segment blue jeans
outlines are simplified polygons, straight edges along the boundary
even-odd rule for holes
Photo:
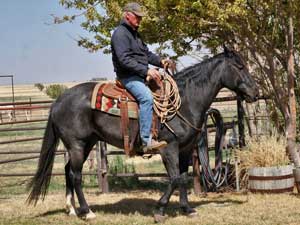
[[[128,78],[124,78],[120,79],[121,82],[130,93],[135,97],[138,102],[139,108],[139,117],[140,135],[143,142],[143,144],[148,144],[151,140],[151,131],[153,107],[153,97],[149,87],[145,86],[144,79],[139,76],[135,75]]]

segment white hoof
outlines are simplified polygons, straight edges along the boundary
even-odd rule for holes
[[[86,220],[91,220],[96,218],[96,215],[90,210],[89,209],[89,213],[86,214],[84,218]]]
[[[77,214],[74,208],[70,208],[68,214],[70,216],[77,216]]]

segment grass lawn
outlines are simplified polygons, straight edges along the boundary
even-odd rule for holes
[[[107,194],[100,194],[93,189],[85,189],[86,196],[91,208],[97,216],[94,220],[87,222],[75,217],[70,217],[66,214],[64,209],[65,203],[63,191],[50,192],[44,202],[39,202],[36,207],[24,205],[27,195],[13,196],[1,199],[0,204],[0,224],[28,224],[32,225],[43,224],[118,224],[122,225],[133,224],[154,224],[152,215],[157,201],[160,197],[162,193],[158,191],[129,190]],[[189,195],[191,205],[196,208],[199,215],[194,218],[188,218],[180,213],[178,202],[178,196],[172,196],[167,212],[168,218],[164,224],[181,225],[185,224],[194,225],[198,224],[207,225],[272,225],[277,224],[292,225],[296,225],[300,224],[300,216],[299,209],[300,199],[298,196],[291,194],[269,195],[233,193],[226,193],[224,194],[209,194],[206,196],[197,196],[193,194]]]

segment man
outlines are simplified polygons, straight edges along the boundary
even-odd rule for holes
[[[143,144],[143,149],[145,153],[148,150],[156,150],[164,147],[167,145],[166,141],[157,141],[151,138],[151,131],[153,107],[153,98],[150,89],[145,85],[145,81],[148,81],[152,79],[159,83],[161,79],[159,72],[153,68],[149,68],[149,64],[159,67],[162,67],[169,60],[161,60],[159,56],[151,52],[141,39],[138,30],[141,21],[145,14],[139,4],[135,2],[127,3],[123,10],[123,18],[119,26],[115,30],[111,38],[112,58],[114,67],[117,77],[125,87],[136,99],[139,105],[139,116],[140,134]]]

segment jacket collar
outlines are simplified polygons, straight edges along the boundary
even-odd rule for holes
[[[122,19],[120,23],[120,25],[122,25],[126,27],[133,35],[137,35],[137,30],[134,30],[125,19]]]

